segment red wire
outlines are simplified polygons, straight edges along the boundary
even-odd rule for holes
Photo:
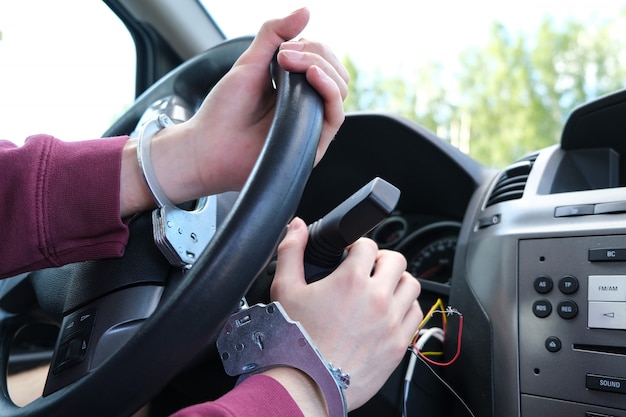
[[[461,343],[463,323],[463,316],[460,314],[459,319],[458,340],[456,353],[455,353],[454,357],[447,362],[444,363],[435,361],[431,359],[426,356],[421,352],[416,350],[420,357],[432,364],[437,366],[441,366],[445,367],[450,365],[456,361],[460,355],[461,347]]]

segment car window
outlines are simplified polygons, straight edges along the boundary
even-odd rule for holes
[[[416,121],[488,166],[502,167],[532,151],[557,143],[566,118],[575,106],[626,86],[626,33],[623,29],[626,19],[626,6],[621,2],[602,0],[591,2],[513,0],[505,1],[468,2],[464,0],[413,2],[402,0],[371,1],[339,0],[310,2],[311,22],[304,36],[325,42],[343,59],[351,74],[350,93],[345,104],[347,111],[369,110],[394,112]],[[285,15],[298,6],[288,0],[261,2],[255,0],[203,1],[228,37],[255,32],[264,19]]]
[[[3,0],[0,4],[0,137],[21,144],[28,135],[46,133],[65,140],[98,138],[134,99],[135,69],[135,56],[132,39],[122,23],[101,0],[67,0],[63,2],[51,2],[47,0]]]

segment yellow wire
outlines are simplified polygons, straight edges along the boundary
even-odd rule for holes
[[[438,308],[443,311],[445,308],[441,299],[440,297],[436,302],[430,309],[426,315],[424,317],[422,321],[418,327],[418,331],[419,330],[424,327],[425,324],[429,321],[433,314],[436,309]]]
[[[431,352],[422,352],[423,355],[428,356],[440,356],[444,354],[444,352],[440,351],[435,351]]]
[[[441,298],[438,298],[436,302],[432,306],[419,325],[411,340],[411,344],[413,345],[417,339],[419,335],[419,331],[423,328],[432,317],[435,311],[438,310],[442,313],[442,322],[443,328],[445,331],[447,321],[445,311],[445,307]]]

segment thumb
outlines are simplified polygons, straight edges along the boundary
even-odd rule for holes
[[[282,43],[293,38],[301,32],[306,26],[309,20],[310,14],[308,8],[300,8],[284,18],[270,20],[264,23],[254,40],[251,46],[240,58],[238,62],[245,64],[256,64],[270,62],[275,52]]]
[[[306,285],[304,274],[304,251],[307,243],[308,235],[308,230],[305,223],[302,219],[295,217],[288,227],[287,233],[278,247],[277,253],[278,255],[275,275],[271,289],[271,296],[272,300],[279,300],[292,290]]]

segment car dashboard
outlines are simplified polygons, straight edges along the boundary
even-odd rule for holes
[[[349,114],[325,157],[314,170],[308,183],[297,214],[309,224],[321,217],[373,178],[381,177],[402,190],[400,199],[393,213],[368,234],[381,248],[398,250],[407,257],[408,269],[413,275],[423,280],[426,287],[442,295],[448,295],[456,242],[465,210],[474,191],[489,172],[472,159],[420,126],[395,115],[376,113]]]
[[[507,416],[511,415],[626,416],[624,405],[626,359],[624,345],[626,287],[625,250],[626,246],[624,176],[624,114],[626,93],[618,92],[577,108],[567,121],[560,144],[540,151],[511,165],[479,188],[469,204],[458,243],[451,286],[450,302],[466,316],[460,359],[446,371],[448,379],[477,415]]]
[[[484,168],[417,125],[387,114],[350,114],[324,160],[313,173],[298,214],[311,223],[376,175],[400,187],[402,195],[395,212],[369,234],[382,247],[398,250],[407,257],[408,269],[422,284],[421,306],[425,313],[438,298],[464,316],[464,333],[448,332],[444,352],[450,360],[458,349],[460,354],[448,367],[421,370],[441,377],[445,383],[427,375],[413,378],[411,389],[417,393],[406,398],[408,410],[421,410],[421,415],[488,416],[566,415],[571,416],[626,416],[623,399],[626,392],[626,346],[623,339],[626,328],[626,221],[624,114],[626,107],[626,92],[618,92],[579,107],[570,115],[563,132],[561,143],[526,156],[499,172]],[[373,401],[353,415],[400,412],[401,381],[404,376],[405,361]]]

